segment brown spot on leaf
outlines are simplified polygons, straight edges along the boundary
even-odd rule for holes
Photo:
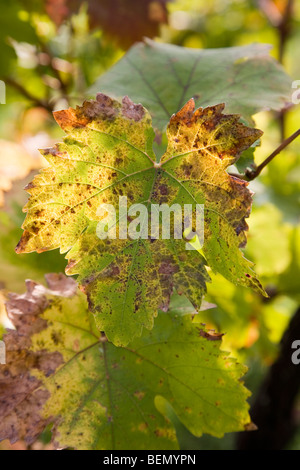
[[[140,104],[134,104],[130,99],[128,96],[125,96],[122,101],[122,114],[129,119],[132,119],[137,122],[141,120],[144,116],[145,112],[143,106]]]
[[[53,113],[56,121],[61,126],[63,130],[67,130],[71,128],[82,128],[87,126],[92,121],[99,119],[105,119],[112,120],[118,113],[118,103],[114,100],[106,95],[98,92],[96,100],[85,101],[82,106],[75,109],[71,108],[67,110],[57,111]]]
[[[222,338],[224,335],[224,333],[217,333],[213,330],[210,330],[206,331],[199,328],[198,327],[199,335],[200,336],[209,340],[210,341],[217,341],[222,340]]]
[[[162,262],[159,268],[159,273],[162,274],[172,274],[177,272],[178,270],[178,266],[177,266],[173,263],[167,261],[163,261],[165,262]]]
[[[167,195],[169,192],[168,186],[165,184],[161,184],[158,189],[159,189],[160,193],[163,195]]]
[[[16,253],[18,254],[22,253],[26,251],[26,247],[28,242],[31,238],[31,236],[32,236],[30,232],[25,230],[23,233],[21,238],[15,249]]]

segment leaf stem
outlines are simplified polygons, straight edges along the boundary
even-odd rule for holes
[[[274,150],[269,157],[268,157],[259,165],[254,169],[253,170],[249,170],[249,169],[245,171],[244,179],[251,181],[257,177],[265,167],[268,164],[284,149],[293,141],[300,135],[300,129],[299,129],[289,137],[282,142],[277,149]]]

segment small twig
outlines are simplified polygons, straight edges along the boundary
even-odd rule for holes
[[[278,148],[273,151],[270,156],[266,158],[263,162],[254,169],[252,170],[249,169],[245,171],[245,175],[241,178],[246,180],[251,181],[257,177],[265,167],[267,165],[284,149],[293,141],[300,135],[300,129],[298,129],[298,130],[280,144]]]
[[[279,36],[279,60],[282,64],[286,44],[291,32],[291,24],[293,9],[294,0],[287,0],[287,2],[284,10],[282,14],[274,2],[270,0],[258,0],[258,5],[260,9],[265,15],[272,26],[278,30]]]
[[[283,60],[284,54],[286,47],[286,45],[291,33],[291,23],[293,10],[293,6],[294,0],[287,0],[287,2],[285,10],[282,16],[282,20],[278,26],[279,34],[279,60],[282,64]]]
[[[273,27],[276,28],[278,35],[278,59],[280,63],[283,63],[285,53],[287,44],[292,32],[292,22],[293,14],[294,0],[287,0],[285,7],[283,12],[281,12],[273,1],[269,0],[258,0],[258,4],[260,9],[266,16]],[[282,109],[278,114],[278,120],[280,128],[281,136],[281,140],[284,140],[285,138],[286,109]]]
[[[292,18],[294,0],[287,0],[286,7],[282,17],[282,20],[278,26],[279,42],[279,61],[282,65],[284,58],[286,49],[288,41],[290,37],[292,28],[291,22]],[[279,115],[279,121],[281,136],[282,141],[286,135],[285,131],[286,125],[286,111],[284,108]]]
[[[53,112],[53,108],[51,104],[44,100],[42,100],[30,93],[24,86],[17,82],[13,79],[9,77],[4,77],[4,82],[8,85],[14,88],[18,91],[26,98],[37,106],[40,107],[45,108],[48,112],[52,113]]]
[[[269,0],[258,0],[258,6],[268,19],[272,26],[276,28],[279,26],[282,21],[282,15],[275,3]]]

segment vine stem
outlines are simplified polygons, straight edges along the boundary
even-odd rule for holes
[[[286,50],[287,44],[292,32],[292,24],[294,4],[294,0],[287,0],[283,11],[280,10],[274,1],[270,0],[258,0],[258,5],[261,10],[265,15],[272,26],[277,30],[278,36],[278,59],[281,64],[283,63],[284,57]],[[278,117],[281,134],[281,140],[284,140],[285,136],[285,123],[286,109],[283,109],[279,112]]]
[[[295,132],[289,137],[282,142],[264,161],[254,169],[252,170],[249,169],[245,171],[245,176],[240,179],[244,179],[250,181],[251,181],[257,177],[265,167],[267,165],[284,149],[300,135],[300,129],[299,129]]]

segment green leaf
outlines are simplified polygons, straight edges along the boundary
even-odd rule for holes
[[[256,166],[254,158],[255,150],[260,144],[260,139],[253,144],[253,145],[243,152],[241,156],[237,162],[236,161],[236,166],[239,172],[239,173],[243,174],[248,168],[253,170]]]
[[[247,225],[244,219],[249,216],[252,199],[246,182],[228,175],[226,168],[237,160],[241,152],[247,148],[261,135],[261,131],[249,128],[238,122],[240,116],[223,114],[224,104],[194,111],[194,103],[191,99],[181,111],[172,117],[168,129],[168,148],[158,164],[152,149],[154,136],[149,113],[140,105],[135,105],[126,96],[121,103],[99,93],[96,101],[85,102],[82,107],[56,112],[54,117],[67,134],[64,142],[42,152],[50,165],[26,187],[31,196],[25,210],[29,213],[23,225],[24,233],[17,247],[17,253],[36,251],[40,252],[57,248],[68,253],[68,274],[79,274],[79,282],[87,296],[99,330],[105,332],[109,339],[118,345],[126,345],[132,338],[141,334],[143,327],[151,329],[158,309],[167,310],[174,287],[178,293],[186,295],[195,308],[199,310],[209,277],[205,268],[206,264],[234,283],[253,288],[259,292],[264,292],[252,269],[252,264],[243,257],[240,247],[245,244]],[[186,239],[174,239],[173,232],[170,240],[152,237],[147,228],[148,220],[146,215],[141,222],[141,232],[145,227],[148,238],[124,239],[118,237],[120,227],[119,196],[128,196],[129,204],[140,203],[151,209],[150,204],[179,204],[181,208],[186,204],[204,204],[205,239],[202,252],[186,249]],[[117,211],[116,223],[118,231],[117,238],[100,240],[96,233],[97,222],[103,220],[103,215],[98,213],[98,206],[111,203]]]
[[[177,449],[175,433],[170,421],[157,410],[155,403],[159,403],[161,397],[169,402],[180,421],[196,436],[207,433],[221,438],[225,432],[241,431],[249,427],[248,405],[246,401],[249,394],[240,380],[246,369],[220,349],[221,335],[214,336],[213,332],[201,330],[192,323],[189,315],[182,317],[171,313],[160,313],[153,330],[123,348],[118,348],[108,342],[96,329],[82,293],[68,299],[63,297],[74,295],[74,280],[49,274],[50,290],[31,282],[27,283],[27,293],[23,295],[12,295],[7,307],[8,313],[17,328],[5,336],[7,355],[7,365],[0,368],[0,387],[2,400],[0,404],[1,429],[0,439],[9,438],[13,441],[22,437],[29,443],[33,442],[47,424],[53,423],[53,439],[57,447],[69,447],[79,449],[148,449]]]
[[[281,66],[268,55],[271,45],[255,44],[248,46],[203,50],[186,48],[147,40],[144,43],[138,43],[114,66],[97,80],[90,90],[92,95],[100,91],[118,98],[128,94],[133,101],[142,103],[150,112],[153,118],[153,125],[160,130],[164,130],[172,114],[178,112],[188,99],[194,97],[196,105],[203,107],[225,102],[227,111],[240,114],[249,121],[251,116],[259,111],[269,109],[280,110],[290,101],[291,91],[291,80],[286,74]]]

